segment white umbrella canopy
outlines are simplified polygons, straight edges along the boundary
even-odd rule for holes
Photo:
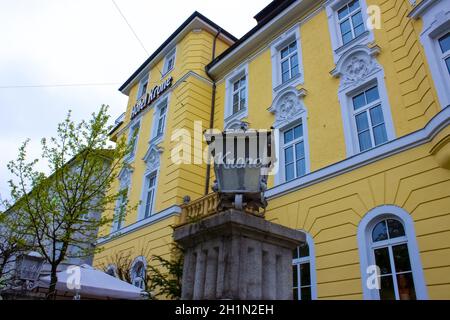
[[[78,270],[62,271],[57,273],[58,280],[56,286],[57,291],[69,292],[74,294],[97,297],[104,299],[116,299],[139,300],[144,298],[147,294],[146,292],[139,288],[126,282],[107,274],[88,265],[81,265]],[[46,276],[39,280],[48,286],[50,283],[50,276]],[[76,278],[79,279],[77,287],[77,282]]]

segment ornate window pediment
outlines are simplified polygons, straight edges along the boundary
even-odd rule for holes
[[[124,188],[130,185],[131,183],[131,178],[133,171],[132,167],[126,166],[124,168],[123,167],[119,173],[118,178],[119,179],[121,188]]]
[[[349,87],[355,87],[365,82],[367,78],[376,72],[382,70],[374,57],[381,51],[378,46],[371,48],[361,45],[344,54],[338,61],[335,69],[331,71],[331,75],[341,79],[340,85],[340,89],[345,89]]]
[[[146,169],[148,171],[153,171],[159,168],[160,162],[160,154],[163,152],[163,148],[157,146],[152,144],[147,151],[143,159],[143,161],[147,164]]]
[[[274,101],[272,105],[268,110],[275,115],[275,121],[273,126],[276,128],[280,128],[300,118],[304,112],[306,112],[305,108],[301,100],[306,94],[306,90],[302,89],[298,90],[294,88],[287,88],[281,92]]]

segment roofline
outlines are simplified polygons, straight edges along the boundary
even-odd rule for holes
[[[146,61],[131,75],[119,89],[121,92],[138,76],[157,55],[161,53],[166,46],[175,38],[196,18],[203,20],[207,24],[208,24],[215,29],[220,31],[220,32],[232,41],[235,42],[239,40],[230,33],[222,28],[212,21],[197,11],[194,11],[189,18],[186,19],[181,26],[176,29],[163,43],[160,47],[156,49]]]
[[[243,43],[247,41],[251,37],[270,22],[292,4],[298,0],[286,0],[275,8],[271,13],[266,15],[267,16],[260,20],[258,24],[222,53],[206,66],[206,70],[209,72],[214,66],[230,54]],[[269,4],[263,11],[271,5]]]

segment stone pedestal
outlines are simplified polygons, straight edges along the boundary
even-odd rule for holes
[[[182,290],[182,299],[187,300],[225,299],[242,300],[257,300],[261,299],[274,300],[292,300],[292,252],[300,243],[305,241],[305,236],[302,232],[269,222],[262,218],[235,210],[228,210],[203,219],[198,222],[176,228],[174,232],[174,238],[185,250]]]

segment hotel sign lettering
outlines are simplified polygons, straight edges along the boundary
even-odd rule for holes
[[[171,76],[158,86],[154,87],[151,91],[142,96],[135,105],[132,110],[131,115],[131,119],[135,118],[138,114],[150,105],[156,100],[166,91],[172,86],[173,82],[173,77]]]

